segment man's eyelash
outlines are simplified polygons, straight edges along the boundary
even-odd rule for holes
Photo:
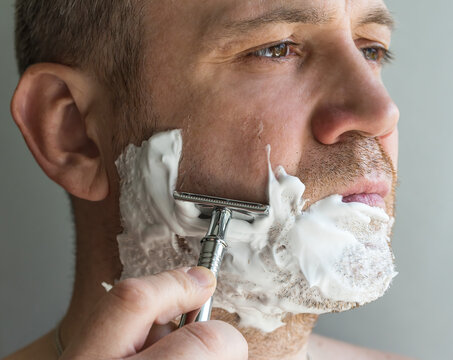
[[[393,52],[391,50],[385,49],[384,50],[384,57],[383,59],[384,63],[391,63],[395,60],[395,56]]]
[[[295,49],[293,47],[298,45],[296,43],[289,41],[282,42],[266,46],[266,47],[259,48],[249,52],[244,56],[249,59],[254,58],[258,60],[263,60],[280,61],[288,57],[290,54],[290,52]]]
[[[291,50],[295,50],[294,46],[299,45],[290,41],[285,41],[256,49],[245,54],[244,60],[255,60],[280,62],[289,57]],[[365,60],[375,62],[381,65],[391,63],[394,59],[393,52],[381,46],[371,46],[358,49],[364,54]],[[367,54],[367,51],[371,51],[372,52]],[[373,57],[377,55],[377,59]],[[367,58],[370,56],[371,54],[371,58]]]
[[[377,63],[381,65],[387,64],[392,62],[394,60],[394,56],[392,52],[389,50],[381,46],[371,46],[369,47],[364,47],[359,49],[362,53],[366,60],[369,61]]]

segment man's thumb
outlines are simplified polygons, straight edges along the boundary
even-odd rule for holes
[[[71,341],[62,359],[72,359],[76,357],[87,359],[96,359],[125,358],[135,354],[141,350],[144,344],[153,323],[164,324],[181,314],[194,310],[202,306],[214,292],[216,281],[212,272],[205,268],[196,267],[169,271],[152,276],[141,278],[124,280],[115,285],[110,292],[105,295],[98,304],[93,314],[73,341]]]

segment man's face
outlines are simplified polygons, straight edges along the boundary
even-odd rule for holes
[[[300,177],[307,187],[305,197],[311,203],[331,194],[338,193],[343,195],[362,194],[344,199],[383,206],[382,196],[390,214],[393,207],[394,166],[397,160],[397,130],[398,110],[388,95],[381,81],[381,70],[390,41],[391,32],[386,8],[380,0],[332,0],[322,1],[296,0],[279,1],[251,0],[213,0],[207,1],[150,2],[147,12],[148,43],[147,67],[149,88],[155,123],[148,124],[156,131],[177,128],[183,129],[183,146],[178,188],[184,191],[251,201],[266,202],[267,174],[265,146],[271,144],[271,162],[273,166],[282,165],[288,173]]]

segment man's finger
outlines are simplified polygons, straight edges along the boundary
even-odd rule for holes
[[[141,353],[131,358],[131,360],[148,360],[152,359],[167,360],[185,360],[189,359],[206,360],[246,360],[248,357],[248,346],[246,341],[239,331],[232,326],[222,321],[210,321],[189,324],[171,333]]]
[[[80,356],[85,359],[124,358],[137,353],[143,346],[153,323],[165,324],[180,314],[193,310],[201,306],[214,292],[216,280],[212,272],[205,268],[197,267],[175,270],[161,273],[157,275],[136,279],[128,279],[120,282],[100,301],[92,315],[75,342],[70,345],[65,353]]]

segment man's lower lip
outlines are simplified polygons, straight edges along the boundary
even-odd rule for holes
[[[342,201],[346,203],[354,202],[358,202],[366,204],[373,207],[380,207],[384,209],[386,208],[385,202],[383,198],[378,194],[373,194],[364,193],[360,194],[355,194],[343,197]]]

